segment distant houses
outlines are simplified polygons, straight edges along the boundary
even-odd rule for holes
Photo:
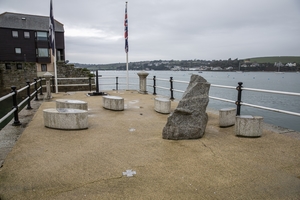
[[[291,67],[296,67],[296,63],[288,63],[284,66]]]

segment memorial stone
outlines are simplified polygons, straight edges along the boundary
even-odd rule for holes
[[[201,138],[204,134],[208,120],[208,116],[206,112],[206,108],[208,104],[209,100],[209,96],[210,82],[209,84],[205,78],[195,74],[191,76],[190,82],[184,94],[177,107],[174,111],[168,118],[167,122],[163,130],[162,136],[164,140],[165,139],[179,140],[186,139],[196,139]]]

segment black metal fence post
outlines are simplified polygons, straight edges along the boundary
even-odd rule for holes
[[[37,79],[36,78],[34,79],[35,83],[35,93],[36,91],[35,96],[35,101],[38,101],[39,100],[38,97],[37,82]]]
[[[29,110],[32,109],[31,105],[30,90],[30,81],[28,81],[26,82],[28,87],[27,88],[27,95],[28,99],[27,104],[27,108],[25,109]]]
[[[99,81],[98,78],[99,80],[98,74],[98,70],[96,70],[96,93],[99,93]]]
[[[52,78],[52,93],[55,93],[55,79],[53,75]]]
[[[242,94],[242,86],[243,88],[242,84],[243,84],[242,82],[238,82],[238,87],[237,85],[236,90],[238,90],[238,94],[237,101],[234,103],[237,105],[237,109],[236,116],[240,116],[241,103],[242,101],[241,102]]]
[[[14,111],[14,121],[12,125],[14,126],[18,126],[21,125],[21,124],[18,117],[18,112],[17,97],[17,93],[16,86],[12,86],[11,88],[13,93],[14,91],[14,95],[12,96],[13,98],[13,108],[17,109]]]
[[[42,89],[43,91],[42,86],[42,79],[43,78],[39,77],[40,83],[40,95],[43,95],[43,92]]]
[[[118,77],[116,77],[116,89],[118,92],[118,83],[119,85],[118,81]]]
[[[154,95],[158,94],[156,92],[156,76],[153,76],[153,95]]]
[[[170,77],[170,88],[171,96],[170,100],[174,100],[173,91],[173,77]]]
[[[92,89],[91,78],[91,77],[89,77],[89,85],[90,93]]]

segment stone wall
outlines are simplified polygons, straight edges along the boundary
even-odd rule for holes
[[[14,62],[10,63],[11,69],[6,69],[6,63],[0,63],[0,97],[11,92],[11,86],[15,86],[19,89],[26,86],[26,81],[34,82],[34,78],[37,78],[37,74],[36,63],[22,63],[22,69],[17,69],[17,63]],[[57,68],[58,78],[68,78],[89,77],[93,76],[88,69],[76,68],[71,64],[66,64],[62,62],[57,62]],[[76,91],[89,91],[89,86],[59,86],[58,88],[59,92]],[[58,85],[63,84],[88,84],[90,80],[80,79],[75,80],[58,80]],[[92,86],[92,90],[95,90],[95,86]],[[92,77],[92,84],[94,84],[94,80]],[[43,85],[45,85],[45,81],[43,81]],[[45,87],[44,90],[45,92]]]
[[[66,64],[58,62],[57,65],[58,78],[75,78],[93,77],[94,75],[90,73],[90,71],[86,69],[82,68],[74,68],[76,67],[72,64]],[[59,86],[58,88],[59,92],[76,91],[89,91],[89,86]],[[89,80],[85,79],[76,79],[74,80],[58,80],[58,85],[73,84],[89,84]],[[94,84],[94,78],[92,78],[92,84]],[[95,90],[95,86],[92,86],[92,90]]]
[[[17,63],[9,63],[11,68],[12,69],[6,69],[6,67],[5,63],[0,63],[0,96],[2,96],[11,92],[11,86],[16,86],[18,90],[19,89],[26,86],[26,81],[28,81],[33,82],[36,77],[37,72],[35,63],[22,63],[22,67],[21,69],[17,69]]]

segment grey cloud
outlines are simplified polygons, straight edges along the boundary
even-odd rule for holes
[[[204,0],[188,0],[184,1],[174,0],[155,0],[151,1],[129,0],[128,5],[129,27],[129,61],[168,59],[215,59],[244,58],[258,56],[274,56],[287,55],[296,56],[300,54],[300,42],[298,38],[300,34],[300,3],[296,0],[251,0],[214,0],[210,1]],[[80,28],[101,30],[106,37],[71,37],[66,34],[66,56],[71,62],[92,63],[108,63],[125,62],[124,39],[124,19],[125,1],[105,0],[74,1],[68,0],[60,1],[54,0],[54,15],[56,19],[64,24],[67,33],[69,28],[81,30]],[[0,13],[7,11],[48,16],[50,0],[30,0],[26,1],[10,0],[0,0]],[[108,39],[109,36],[117,39]]]

